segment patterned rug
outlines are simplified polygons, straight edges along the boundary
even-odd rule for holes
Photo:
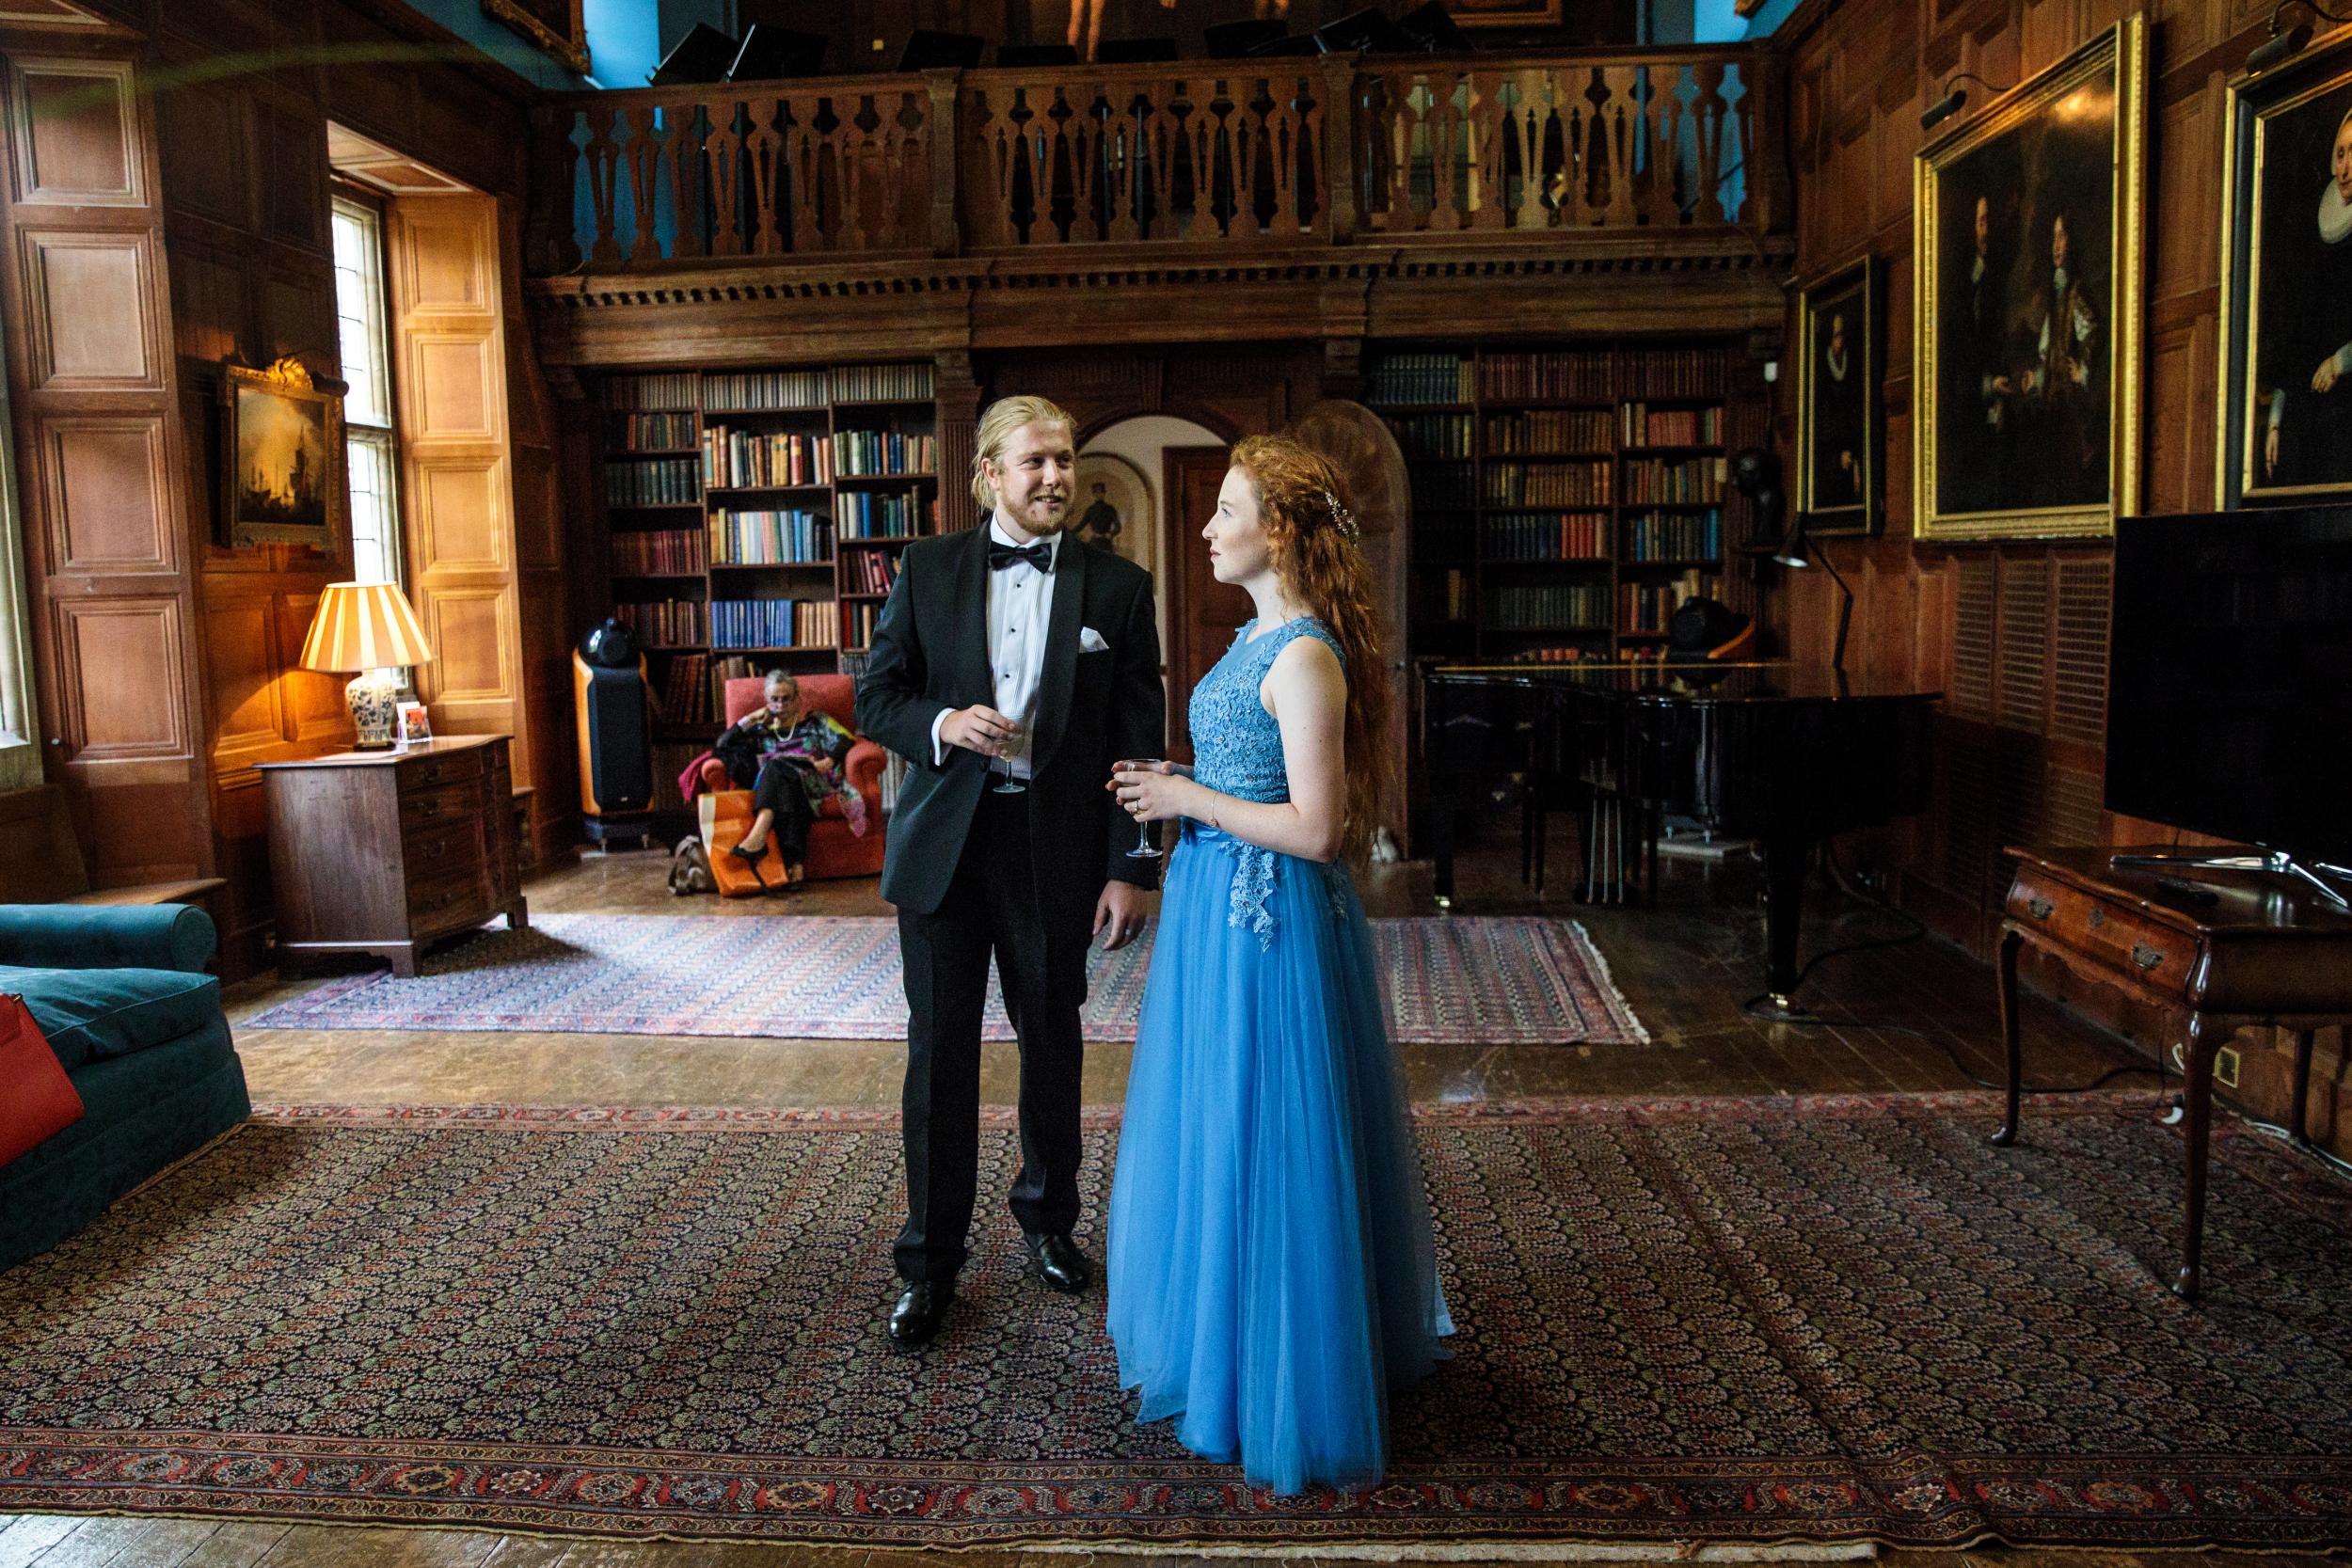
[[[2025,1147],[1989,1149],[1990,1095],[1438,1107],[1419,1117],[1457,1356],[1395,1404],[1390,1478],[1364,1492],[1266,1496],[1132,1419],[1102,1327],[1103,1295],[1054,1296],[1021,1271],[1009,1215],[989,1203],[950,1327],[921,1357],[890,1354],[882,1337],[900,1183],[896,1117],[883,1113],[275,1108],[140,1191],[60,1249],[0,1275],[0,1510],[187,1513],[654,1537],[951,1545],[1045,1543],[1453,1544],[1681,1541],[2312,1548],[2352,1541],[2352,1203],[2346,1189],[2233,1121],[2217,1132],[2207,1300],[2193,1308],[2170,1295],[2180,1144],[2141,1101],[2105,1096],[2032,1106]],[[982,1189],[1004,1190],[1019,1163],[1016,1132],[1001,1115],[983,1131]],[[1115,1117],[1090,1115],[1085,1189],[1099,1204],[1115,1157]]]
[[[414,980],[374,972],[332,981],[246,1022],[246,1027],[567,1032],[871,1040],[903,1038],[908,1020],[894,918],[552,915],[519,932],[486,929],[424,960]],[[1375,919],[1373,923],[1397,1044],[1633,1044],[1649,1039],[1581,925],[1539,917]],[[1134,1039],[1156,922],[1118,953],[1092,949],[1084,1026],[1089,1041]],[[983,1037],[1014,1038],[993,979]]]

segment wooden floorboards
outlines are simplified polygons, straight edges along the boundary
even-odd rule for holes
[[[1762,927],[1753,866],[1671,863],[1656,908],[1596,908],[1573,904],[1561,882],[1541,899],[1516,880],[1516,846],[1470,852],[1458,871],[1457,911],[1571,915],[1586,924],[1654,1040],[1650,1047],[1410,1047],[1402,1054],[1415,1099],[1470,1101],[1534,1098],[1903,1092],[1965,1088],[1998,1074],[1994,983],[1988,967],[1931,940],[1846,956],[1818,970],[1799,998],[1827,1022],[1807,1028],[1751,1016],[1741,1005],[1761,989]],[[238,1030],[238,1044],[257,1102],[895,1105],[903,1044],[508,1034],[487,1052],[480,1036],[450,1033]],[[0,1568],[938,1568],[935,1554],[844,1548],[562,1541],[476,1531],[0,1514]],[[664,891],[662,856],[621,853],[563,869],[527,887],[533,912],[888,914],[872,879],[810,886],[775,901],[673,900]],[[2024,1013],[2029,1081],[2073,1086],[2144,1058],[2059,1009],[2029,997]],[[2232,1554],[1983,1551],[1885,1553],[1899,1568],[2064,1563],[2088,1568],[2212,1568]],[[1806,952],[1901,932],[1886,914],[1825,895],[1807,929]],[[1375,868],[1364,881],[1365,904],[1375,916],[1429,913],[1430,867],[1418,863]],[[1092,1103],[1123,1097],[1127,1048],[1089,1046],[1084,1095]],[[1088,1560],[1057,1553],[957,1553],[955,1568],[1081,1568]],[[987,1048],[982,1090],[992,1103],[1014,1101],[1017,1060],[1009,1045]],[[238,1022],[294,992],[271,981],[232,988],[230,1016]],[[1120,1568],[1204,1562],[1181,1557],[1111,1559]],[[2118,1083],[2158,1096],[2153,1075]],[[2322,1558],[2265,1557],[2284,1568]],[[1573,845],[1559,843],[1551,863],[1565,866]]]

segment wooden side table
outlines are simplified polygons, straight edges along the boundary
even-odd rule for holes
[[[511,929],[527,926],[527,902],[520,890],[508,737],[493,736],[440,736],[394,751],[349,752],[306,760],[259,765],[264,779],[277,930],[276,954],[281,971],[293,974],[331,955],[370,954],[387,958],[396,975],[412,976],[428,943],[504,913]]]
[[[2181,1265],[2172,1290],[2189,1299],[2199,1292],[2214,1062],[2219,1047],[2240,1027],[2271,1025],[2292,1031],[2297,1043],[2292,1134],[2308,1147],[2305,1118],[2313,1033],[2319,1028],[2352,1022],[2352,920],[2284,878],[2263,873],[2198,868],[2114,868],[2109,857],[2156,851],[2112,847],[2012,848],[2004,851],[2018,863],[2007,901],[1998,957],[1999,993],[2007,1073],[2007,1113],[1991,1142],[2007,1148],[2019,1132],[2021,1075],[2017,978],[2018,953],[2028,944],[2078,976],[2113,986],[2137,1002],[2185,1015],[2185,1212]]]

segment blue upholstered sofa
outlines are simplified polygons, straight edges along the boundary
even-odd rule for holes
[[[22,993],[86,1107],[83,1117],[0,1169],[0,1269],[55,1247],[153,1173],[247,1117],[251,1109],[240,1060],[233,1049],[215,977],[202,972],[215,951],[216,934],[211,917],[193,906],[0,905],[0,992]]]

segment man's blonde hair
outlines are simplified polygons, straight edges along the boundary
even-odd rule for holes
[[[1064,425],[1075,438],[1075,419],[1045,397],[1023,395],[999,399],[989,405],[978,422],[971,476],[971,491],[984,519],[994,511],[996,497],[982,465],[998,462],[1011,435],[1027,424],[1040,422]]]

